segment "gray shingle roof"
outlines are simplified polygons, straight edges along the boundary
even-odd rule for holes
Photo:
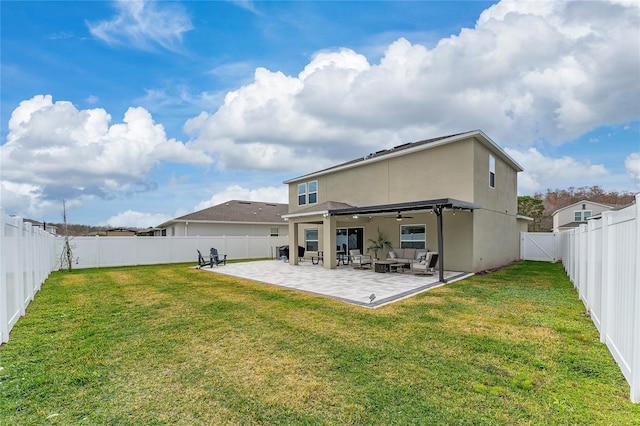
[[[288,210],[288,204],[263,202],[250,201],[230,200],[230,201],[189,214],[173,219],[173,221],[187,221],[228,222],[274,223],[280,223],[284,222],[281,216],[287,214]]]

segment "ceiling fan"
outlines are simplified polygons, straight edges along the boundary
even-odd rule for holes
[[[410,216],[403,216],[399,210],[397,214],[395,217],[393,217],[397,222],[402,221],[404,219],[410,219],[414,217]],[[390,216],[389,218],[391,218]]]

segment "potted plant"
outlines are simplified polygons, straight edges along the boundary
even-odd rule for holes
[[[386,237],[383,233],[378,230],[378,234],[376,239],[369,239],[370,244],[366,251],[373,251],[375,259],[378,260],[378,251],[384,250],[385,248],[390,250],[393,248],[392,244]]]

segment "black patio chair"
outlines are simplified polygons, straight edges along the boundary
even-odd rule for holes
[[[210,250],[211,268],[215,262],[216,267],[217,266],[221,264],[226,265],[227,255],[219,255],[218,250],[215,248],[211,248]]]
[[[209,266],[211,269],[213,266],[213,262],[211,258],[211,256],[208,260],[203,257],[199,249],[197,249],[198,257],[198,264],[197,269],[199,269],[205,266]]]

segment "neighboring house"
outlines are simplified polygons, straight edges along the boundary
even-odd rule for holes
[[[586,200],[582,200],[557,210],[552,214],[553,224],[553,232],[559,232],[577,227],[581,224],[585,224],[590,217],[598,215],[603,212],[614,209],[614,206],[590,201]]]
[[[519,231],[526,231],[527,220],[517,215],[517,173],[524,169],[482,131],[470,132],[405,144],[377,152],[339,165],[285,181],[289,188],[289,242],[290,247],[298,244],[310,251],[323,250],[326,268],[336,268],[336,251],[359,249],[365,254],[369,239],[375,239],[379,230],[391,241],[394,247],[423,249],[440,252],[441,268],[456,271],[477,272],[504,265],[519,259]],[[378,256],[385,258],[386,250]],[[298,259],[292,258],[291,263],[296,264]]]
[[[288,225],[284,220],[282,216],[288,212],[288,204],[232,200],[227,202],[176,218],[159,225],[153,233],[158,236],[288,236]]]

